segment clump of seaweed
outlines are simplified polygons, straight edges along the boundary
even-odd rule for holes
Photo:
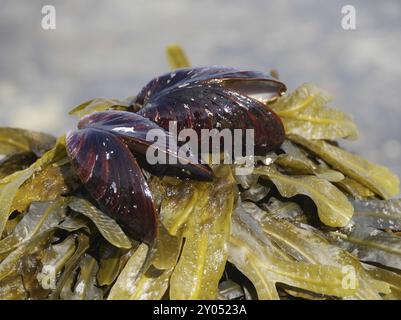
[[[268,104],[281,119],[285,127],[286,140],[278,151],[254,158],[255,168],[248,176],[236,175],[238,165],[212,165],[215,178],[211,182],[146,175],[158,215],[157,236],[153,245],[138,242],[125,233],[117,223],[96,206],[75,174],[67,154],[65,136],[55,138],[46,134],[11,128],[0,128],[0,176],[0,299],[300,299],[401,299],[401,199],[390,199],[399,194],[399,179],[386,168],[368,161],[341,148],[337,142],[341,139],[355,139],[358,134],[357,127],[349,116],[327,105],[333,98],[310,82]],[[131,98],[126,100],[108,99],[93,99],[73,109],[71,113],[80,118],[95,111],[114,110],[128,110]],[[189,66],[188,60],[178,45],[167,48],[172,69]]]

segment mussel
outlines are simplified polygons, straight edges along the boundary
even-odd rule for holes
[[[141,108],[137,113],[156,123],[164,129],[169,131],[169,125],[172,121],[176,121],[178,131],[189,128],[195,130],[200,138],[202,129],[216,129],[220,130],[227,129],[254,129],[254,154],[263,155],[279,147],[285,139],[284,126],[279,118],[265,103],[274,99],[286,92],[286,87],[283,83],[260,72],[248,71],[239,71],[235,69],[222,67],[208,67],[206,68],[184,68],[165,74],[150,81],[140,92],[132,104],[133,109]]]

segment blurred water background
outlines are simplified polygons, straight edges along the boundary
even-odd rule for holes
[[[177,42],[183,45],[193,65],[224,65],[259,70],[278,69],[281,78],[291,91],[303,82],[312,81],[336,96],[334,106],[352,114],[361,131],[361,138],[356,142],[342,144],[366,157],[389,167],[401,175],[401,61],[401,0],[376,1],[372,0],[347,1],[289,0],[266,1],[260,0],[241,1],[237,0],[214,1],[156,0],[121,0],[117,1],[95,0],[80,1],[0,0],[0,126],[16,126],[59,134],[74,126],[75,119],[66,115],[67,111],[77,104],[95,97],[107,97],[122,98],[136,94],[143,85],[154,76],[169,71],[164,52],[166,45]],[[356,8],[356,30],[344,30],[341,26],[341,7],[348,3]],[[45,31],[41,28],[42,6],[49,4],[56,7],[56,30]]]

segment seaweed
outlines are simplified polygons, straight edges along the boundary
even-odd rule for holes
[[[309,83],[266,103],[282,120],[286,129],[286,140],[278,151],[253,158],[255,169],[246,176],[237,174],[238,164],[212,165],[214,177],[210,182],[155,175],[144,171],[157,213],[157,230],[154,242],[142,243],[132,238],[121,225],[106,214],[89,195],[75,174],[67,155],[64,135],[56,139],[50,135],[13,128],[0,128],[0,153],[5,156],[0,162],[0,299],[222,299],[401,299],[401,199],[392,199],[399,194],[399,179],[390,170],[347,151],[338,144],[338,139],[355,139],[359,133],[351,117],[327,105],[334,99],[313,84]],[[122,99],[95,98],[76,107],[69,113],[80,118],[97,111],[113,110],[136,111],[135,98]],[[174,44],[166,49],[171,69],[189,67],[190,63],[181,47]]]

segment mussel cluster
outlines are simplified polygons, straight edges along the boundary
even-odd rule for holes
[[[131,103],[130,109],[140,108],[136,113],[128,111],[106,111],[89,114],[79,122],[77,131],[70,132],[67,136],[67,151],[76,172],[88,191],[101,207],[125,227],[128,232],[149,243],[154,239],[156,230],[156,211],[150,190],[141,170],[140,162],[154,175],[177,175],[177,170],[160,170],[160,165],[149,165],[145,156],[149,148],[155,148],[173,158],[179,157],[177,144],[155,144],[147,139],[147,132],[158,129],[166,132],[166,136],[171,135],[170,124],[175,121],[178,133],[185,129],[194,129],[200,142],[201,129],[238,130],[254,129],[254,154],[264,155],[280,146],[285,137],[283,125],[278,116],[263,103],[284,94],[286,88],[284,84],[261,73],[218,67],[184,68],[156,78],[148,83]],[[214,171],[189,149],[189,162],[183,166],[177,159],[170,167],[177,166],[190,173],[190,177],[211,180]],[[253,96],[259,97],[257,101]]]

